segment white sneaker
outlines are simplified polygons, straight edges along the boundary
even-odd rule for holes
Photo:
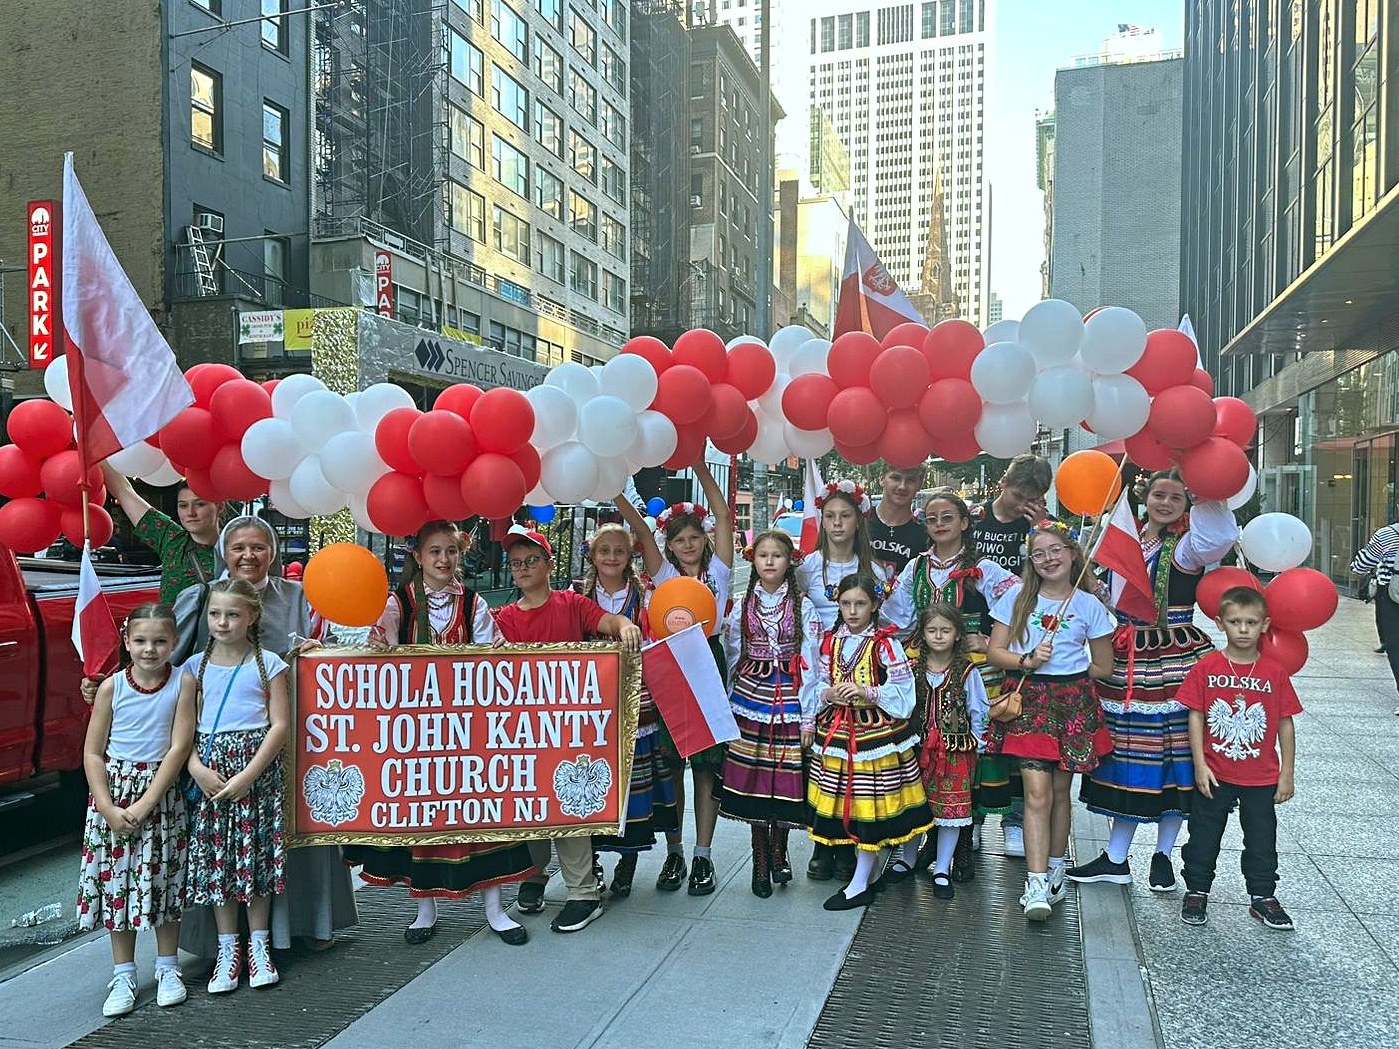
[[[982,825],[978,824],[973,824],[972,831],[972,843],[971,847],[973,852],[980,852],[982,848]]]
[[[1018,857],[1022,859],[1025,855],[1023,829],[1020,825],[1009,825],[1003,824],[1003,830],[1005,842],[1005,854],[1010,857]]]
[[[136,977],[133,973],[123,972],[114,975],[108,986],[110,992],[103,1005],[102,1016],[110,1018],[128,1014],[134,1010],[137,993]]]
[[[1049,900],[1049,888],[1047,880],[1042,877],[1027,879],[1025,891],[1020,900],[1026,919],[1032,921],[1045,921],[1052,913],[1052,906]]]
[[[1066,868],[1063,864],[1058,866],[1051,866],[1048,875],[1048,891],[1047,896],[1048,902],[1052,905],[1058,904],[1067,896],[1068,888],[1066,876]]]
[[[156,969],[157,995],[157,1005],[164,1007],[179,1005],[187,1000],[187,990],[182,979],[182,975],[178,969],[173,967]]]
[[[230,945],[220,943],[216,960],[207,988],[209,994],[219,994],[232,992],[237,989],[242,967],[240,945],[236,942]]]
[[[273,986],[279,982],[280,976],[270,957],[269,941],[265,938],[255,938],[250,939],[248,961],[249,985],[253,988],[261,988]]]

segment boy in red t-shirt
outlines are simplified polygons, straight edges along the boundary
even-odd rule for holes
[[[1285,670],[1278,662],[1259,653],[1259,639],[1269,626],[1265,595],[1248,587],[1232,587],[1221,596],[1217,623],[1227,637],[1226,647],[1199,660],[1180,686],[1176,698],[1190,709],[1189,728],[1196,787],[1189,820],[1190,836],[1182,851],[1186,889],[1180,917],[1186,924],[1203,925],[1227,818],[1237,802],[1244,843],[1240,866],[1251,898],[1250,915],[1271,929],[1290,930],[1295,926],[1274,895],[1278,877],[1276,804],[1287,802],[1294,794],[1295,733],[1292,717],[1303,711]]]
[[[628,651],[639,651],[642,632],[628,617],[607,613],[593,601],[571,590],[556,591],[549,588],[553,557],[551,545],[542,534],[515,525],[504,538],[504,550],[513,579],[521,594],[520,600],[495,611],[496,625],[506,641],[517,643],[583,642],[588,635],[616,636]],[[554,931],[564,933],[581,930],[602,915],[590,836],[554,838],[553,843],[567,889],[567,902],[550,926]],[[538,871],[521,885],[516,903],[521,913],[538,913],[544,909],[544,892],[548,878],[544,871],[550,856],[550,840],[542,839],[529,842]]]

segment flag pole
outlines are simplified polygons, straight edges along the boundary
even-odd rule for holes
[[[57,319],[54,329],[54,338],[57,351],[62,354],[67,365],[80,469],[79,486],[82,496],[83,550],[90,550],[91,520],[89,505],[91,491],[89,480],[89,439],[85,377],[81,352],[71,354],[62,312],[62,296],[65,279],[62,218],[63,209],[61,204],[54,222],[54,250],[59,260],[58,271],[59,277],[53,290],[54,315]],[[64,155],[64,173],[63,186],[65,200],[67,193],[67,174],[72,170],[74,153],[67,151]]]

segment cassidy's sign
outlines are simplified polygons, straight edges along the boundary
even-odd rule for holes
[[[296,744],[287,811],[294,814],[288,843],[434,844],[618,832],[624,818],[639,706],[639,659],[613,645],[555,644],[492,649],[410,646],[383,653],[328,649],[307,654],[297,661],[294,736]]]

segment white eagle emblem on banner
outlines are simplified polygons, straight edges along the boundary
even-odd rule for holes
[[[555,769],[553,780],[555,795],[564,813],[581,818],[602,811],[605,806],[608,792],[613,782],[612,770],[605,759],[593,759],[587,754],[582,754],[574,761],[562,761]]]
[[[334,827],[357,818],[359,806],[365,795],[365,780],[358,766],[344,766],[340,760],[332,759],[324,766],[313,766],[307,771],[303,780],[303,794],[313,820]]]

